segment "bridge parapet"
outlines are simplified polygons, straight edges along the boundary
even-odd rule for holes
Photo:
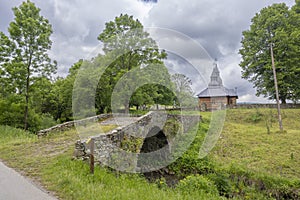
[[[119,161],[124,166],[118,166],[123,169],[133,168],[137,168],[138,156],[141,151],[145,146],[146,138],[153,137],[159,132],[164,133],[169,150],[170,153],[175,135],[181,132],[184,134],[188,132],[190,128],[194,127],[201,120],[199,115],[183,115],[169,114],[161,111],[157,112],[152,111],[139,118],[131,124],[119,127],[106,134],[102,134],[91,137],[94,141],[94,157],[96,162],[102,165],[111,166],[112,164],[117,165]],[[89,146],[86,139],[82,141],[77,141],[74,154],[75,157],[84,159],[88,158],[89,153]],[[128,152],[132,152],[131,156],[128,156]],[[119,158],[114,157],[117,153]],[[132,170],[124,170],[128,172]]]

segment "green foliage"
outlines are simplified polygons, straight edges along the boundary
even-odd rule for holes
[[[173,74],[171,78],[175,86],[177,104],[179,104],[181,108],[182,107],[197,107],[198,103],[197,99],[194,98],[194,94],[192,88],[191,89],[192,82],[189,78],[182,74]]]
[[[225,172],[215,172],[217,173],[208,174],[208,176],[209,180],[213,181],[215,186],[216,186],[218,191],[221,196],[230,197],[232,196],[233,190],[233,183],[230,179],[230,174]]]
[[[10,143],[14,141],[20,140],[29,139],[29,140],[34,138],[37,137],[29,132],[25,131],[21,129],[15,128],[8,126],[0,126],[0,143],[3,144]]]
[[[168,167],[169,170],[175,173],[179,176],[183,177],[187,176],[191,174],[206,174],[214,172],[216,167],[214,161],[208,157],[204,157],[203,159],[199,159],[199,150],[201,146],[207,131],[207,127],[205,123],[201,123],[198,128],[197,130],[197,134],[195,138],[186,152],[179,158],[173,163],[171,163]],[[192,128],[191,132],[194,131]],[[188,137],[188,135],[185,136]]]
[[[163,126],[163,131],[166,136],[170,138],[176,137],[175,136],[178,132],[180,130],[181,126],[180,122],[179,122],[174,118],[169,118],[165,123],[164,128]]]
[[[48,55],[48,50],[50,50],[52,42],[51,43],[50,36],[52,33],[52,28],[48,20],[40,15],[40,9],[35,6],[36,5],[28,0],[18,7],[12,8],[15,16],[14,21],[11,22],[8,29],[9,36],[5,36],[1,31],[0,36],[0,41],[1,47],[0,62],[1,66],[0,69],[1,81],[0,85],[6,88],[3,92],[7,95],[14,95],[16,94],[24,98],[24,107],[22,112],[24,116],[23,124],[25,129],[27,129],[31,126],[35,126],[29,124],[29,113],[35,112],[30,109],[30,98],[32,95],[31,86],[35,81],[34,77],[39,77],[50,78],[52,73],[54,73],[56,69],[56,62],[52,63]]]
[[[249,116],[248,115],[247,121],[255,123],[259,122],[262,120],[263,114],[261,112],[260,113],[258,109],[256,109],[256,112],[252,114]]]
[[[271,62],[270,49],[270,45],[273,45],[276,69],[279,91],[279,97],[283,104],[288,99],[296,101],[299,97],[299,78],[300,74],[299,67],[300,39],[299,41],[300,27],[300,19],[299,14],[290,9],[283,3],[279,4],[273,4],[273,5],[263,9],[252,18],[252,23],[249,30],[243,32],[242,46],[239,52],[241,54],[242,58],[240,65],[242,69],[242,77],[252,82],[257,90],[257,95],[263,95],[271,99],[275,99],[274,81]]]
[[[18,128],[23,128],[24,126],[24,115],[23,111],[25,106],[24,100],[20,95],[14,94],[15,95],[10,95],[6,98],[0,98],[0,124],[2,124]],[[36,112],[34,108],[30,108],[28,114],[28,130],[33,131],[31,132],[36,132],[41,129],[45,128],[49,128],[49,127],[54,125],[57,123],[53,119],[49,114],[41,114],[37,112]]]
[[[78,62],[74,63],[72,67],[69,69],[69,73],[67,77],[65,78],[57,78],[55,82],[52,87],[47,99],[47,104],[48,108],[50,108],[48,112],[51,113],[55,120],[60,120],[60,122],[62,122],[69,121],[73,119],[72,104],[72,99],[74,82],[77,74],[79,70],[83,63],[83,60],[79,60]]]
[[[49,128],[57,124],[57,123],[53,118],[51,114],[47,113],[41,115],[39,125],[38,130],[42,130],[48,128]]]
[[[141,116],[146,114],[150,111],[147,109],[148,108],[141,110],[140,109],[138,110],[134,109],[130,109],[130,115],[133,116]]]
[[[155,98],[160,95],[154,95],[154,98],[149,95],[159,94],[159,89],[151,86],[148,87],[135,92],[130,103],[130,98],[132,94],[127,94],[127,92],[132,90],[130,83],[137,83],[135,79],[138,78],[136,74],[132,73],[133,79],[127,73],[133,69],[137,69],[150,64],[160,64],[159,67],[164,67],[161,60],[167,57],[166,52],[158,50],[158,47],[153,39],[149,37],[149,33],[143,30],[143,26],[139,21],[134,19],[133,16],[125,15],[121,14],[120,16],[115,18],[115,20],[105,24],[105,28],[98,38],[104,45],[103,51],[105,52],[105,58],[101,65],[107,67],[105,70],[98,83],[96,98],[96,105],[99,112],[110,111],[111,109],[111,97],[113,90],[121,77],[123,81],[120,86],[122,88],[122,92],[118,92],[114,93],[121,96],[115,96],[115,99],[124,99],[120,106],[125,106],[125,112],[129,112],[129,104],[139,107],[144,104],[151,104],[155,102]],[[147,80],[151,74],[147,75],[142,77]],[[156,75],[162,76],[165,74],[156,73]],[[168,79],[166,75],[163,80]],[[147,90],[153,91],[150,94]],[[122,77],[127,74],[126,78]]]
[[[130,137],[126,137],[126,135],[121,142],[121,148],[126,151],[128,152],[139,153],[141,148],[142,148],[143,142],[144,141],[143,138]]]
[[[22,111],[24,110],[24,102],[22,98],[21,100],[21,97],[17,95],[11,95],[6,98],[0,98],[0,114],[1,112],[0,119],[0,124],[3,124],[11,126],[20,128],[23,127],[23,121],[24,115]]]
[[[211,181],[207,178],[201,175],[191,175],[181,180],[177,186],[177,188],[183,192],[188,193],[193,192],[195,191],[208,193],[213,194],[218,194],[218,192],[217,187],[213,184],[215,183]]]

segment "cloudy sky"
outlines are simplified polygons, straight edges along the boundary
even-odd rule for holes
[[[241,79],[241,71],[239,67],[240,58],[238,51],[243,30],[248,29],[252,17],[263,8],[274,3],[279,3],[283,2],[290,6],[294,5],[294,0],[223,0],[171,0],[158,0],[157,3],[147,3],[137,0],[66,0],[32,0],[41,10],[41,14],[51,22],[54,32],[52,36],[53,45],[50,54],[52,58],[58,61],[58,73],[61,77],[66,75],[70,66],[81,58],[86,58],[91,55],[100,43],[96,38],[104,28],[106,22],[110,21],[122,13],[126,13],[133,16],[141,21],[145,27],[158,27],[176,31],[185,37],[197,42],[197,45],[203,47],[202,52],[197,53],[194,49],[186,50],[190,52],[186,61],[171,59],[175,57],[170,55],[169,64],[183,70],[189,71],[194,74],[187,63],[194,65],[204,66],[207,73],[203,73],[199,79],[207,81],[207,76],[212,70],[212,63],[209,64],[201,62],[203,58],[202,54],[211,59],[217,58],[224,85],[229,88],[234,88],[238,86],[239,102],[268,102],[265,98],[255,96],[255,90],[250,83]],[[22,0],[0,0],[0,31],[7,33],[8,25],[14,18],[11,8],[21,5]],[[190,77],[194,83],[193,88],[197,94],[203,89],[203,81],[196,82],[197,77]],[[170,43],[180,45],[180,42],[176,43],[175,40]],[[183,44],[182,49],[188,48],[186,44]]]

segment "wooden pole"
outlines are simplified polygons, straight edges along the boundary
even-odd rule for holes
[[[274,81],[276,96],[277,107],[278,115],[278,119],[280,131],[283,131],[282,119],[281,114],[279,98],[278,86],[276,72],[274,59],[273,50],[273,44],[271,43],[270,47],[271,53],[272,67],[273,71]]]
[[[90,145],[90,173],[93,174],[94,174],[94,140],[95,139],[91,138]]]

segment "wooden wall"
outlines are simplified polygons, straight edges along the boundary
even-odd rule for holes
[[[206,97],[204,98],[199,98],[199,104],[200,110],[204,111],[207,110],[214,110],[219,109],[223,107],[230,106],[235,106],[236,104],[237,97]]]

